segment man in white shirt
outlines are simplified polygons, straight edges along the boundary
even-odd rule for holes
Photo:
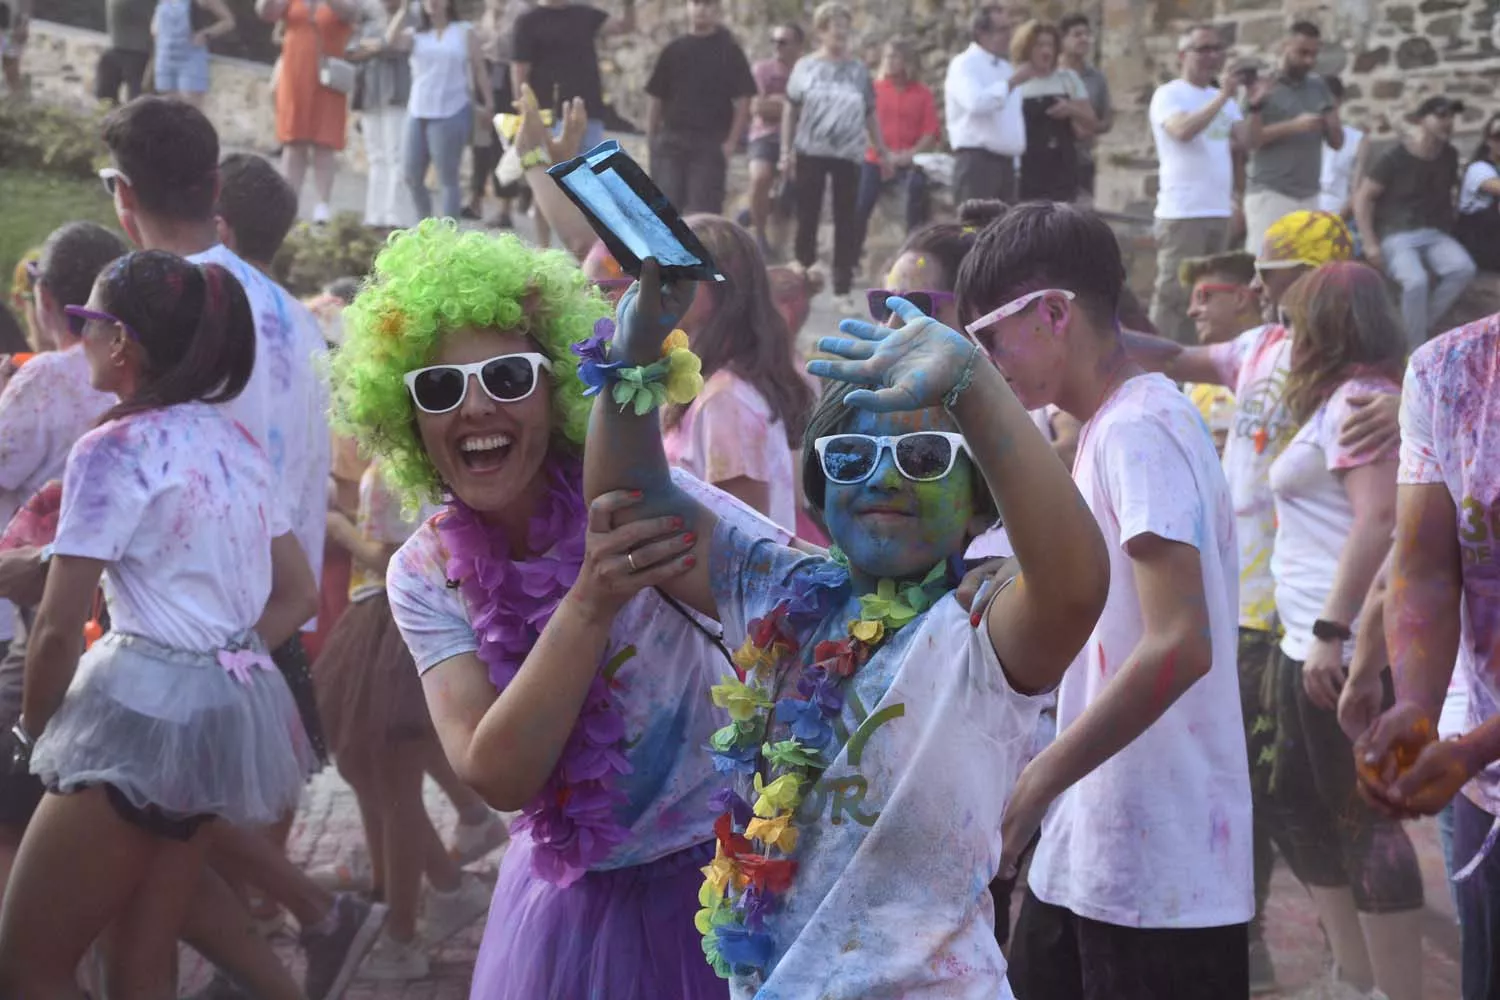
[[[1026,140],[1019,86],[1035,74],[1028,64],[1015,69],[1007,59],[1014,23],[1011,12],[998,4],[982,6],[971,19],[971,44],[950,62],[944,86],[945,114],[954,160],[954,197],[956,205],[970,199],[1014,200],[1016,189],[1015,159],[1025,152]]]
[[[1213,443],[1194,405],[1164,376],[1143,373],[1124,353],[1116,318],[1125,275],[1117,240],[1098,214],[1063,203],[1021,204],[984,232],[957,276],[958,310],[1028,408],[1053,403],[1082,422],[1074,476],[1111,549],[1109,597],[1091,638],[1058,687],[1058,737],[1023,770],[1008,805],[1002,833],[1002,874],[1039,828],[1040,836],[1012,945],[1010,979],[1016,996],[1034,1000],[1109,997],[1113,1000],[1216,1000],[1248,996],[1247,923],[1253,915],[1250,787],[1236,666],[1236,555],[1233,506]]]
[[[1224,46],[1215,27],[1197,25],[1180,36],[1178,50],[1182,76],[1156,89],[1149,106],[1149,118],[1160,166],[1160,180],[1155,217],[1159,267],[1149,316],[1161,334],[1187,346],[1196,342],[1194,327],[1187,314],[1186,291],[1177,279],[1182,260],[1216,254],[1226,248],[1234,205],[1233,145],[1242,117],[1234,98],[1241,77],[1227,75],[1219,86],[1213,82],[1223,63]]]
[[[112,165],[100,174],[115,199],[116,212],[127,235],[139,246],[225,267],[243,285],[255,321],[256,359],[245,391],[222,407],[267,452],[291,513],[292,528],[317,578],[322,564],[331,455],[326,391],[318,371],[319,356],[325,349],[319,327],[309,311],[282,288],[219,242],[214,208],[220,191],[218,134],[202,112],[182,102],[146,96],[117,109],[105,119],[103,132]],[[304,991],[310,1000],[320,1000],[359,964],[383,918],[383,910],[350,894],[332,896],[303,877],[260,832],[228,827],[217,832],[213,865],[253,882],[292,910],[302,928],[301,945],[307,958]],[[320,732],[301,640],[295,637],[271,655],[291,687],[309,735],[320,747]],[[232,929],[218,924],[237,915],[221,913],[212,921],[200,905],[203,935]],[[213,887],[207,879],[200,892],[208,899]],[[245,969],[228,970],[244,978]]]

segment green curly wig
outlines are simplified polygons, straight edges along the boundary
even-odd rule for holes
[[[515,236],[459,231],[453,222],[427,219],[413,229],[396,233],[376,258],[372,274],[344,315],[345,341],[330,361],[335,425],[356,438],[364,451],[382,458],[387,482],[410,506],[442,499],[442,484],[417,432],[414,407],[404,382],[404,373],[430,364],[445,335],[469,328],[525,333],[552,362],[553,447],[576,453],[584,441],[592,402],[584,397],[571,345],[590,337],[596,321],[611,314],[608,306],[567,253],[532,249]]]

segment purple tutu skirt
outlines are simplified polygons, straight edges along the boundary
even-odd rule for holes
[[[532,874],[533,843],[527,834],[517,834],[503,861],[474,972],[470,1000],[728,1000],[728,987],[707,964],[694,923],[703,866],[713,859],[712,841],[633,868],[589,872],[568,888],[560,888]]]

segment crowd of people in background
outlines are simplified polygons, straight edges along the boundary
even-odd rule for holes
[[[12,299],[25,323],[0,370],[0,718],[15,765],[0,774],[0,995],[175,995],[179,941],[216,967],[204,996],[336,1000],[354,979],[419,981],[444,940],[485,919],[471,995],[482,1000],[910,996],[1225,1000],[1277,988],[1264,922],[1276,857],[1308,892],[1332,957],[1331,996],[1423,1000],[1423,875],[1405,820],[1437,814],[1460,929],[1463,1000],[1500,998],[1500,604],[1499,315],[1437,333],[1475,273],[1500,257],[1500,116],[1489,119],[1467,164],[1452,143],[1462,101],[1423,99],[1388,150],[1342,120],[1343,86],[1317,73],[1320,29],[1293,22],[1272,67],[1226,63],[1219,31],[1195,24],[1176,43],[1180,75],[1153,92],[1148,117],[1161,164],[1155,285],[1148,314],[1129,291],[1120,241],[1092,206],[1098,139],[1115,117],[1087,19],[1022,20],[998,4],[977,10],[938,103],[899,38],[867,65],[844,3],[770,30],[771,56],[755,62],[723,23],[722,0],[693,0],[648,77],[647,165],[724,280],[665,282],[655,261],[628,274],[546,169],[596,145],[607,122],[597,38],[634,24],[564,0],[493,3],[471,23],[447,0],[259,0],[283,34],[275,97],[282,161],[223,151],[202,104],[206,39],[234,24],[221,0],[109,0],[111,45],[99,67],[108,191],[124,236],[83,221],[64,224],[17,268]],[[352,108],[370,155],[367,224],[390,232],[372,268],[300,304],[269,273],[312,169],[316,221],[325,221]],[[329,761],[356,795],[364,843],[336,865],[303,872],[285,854],[302,787]],[[829,288],[845,321],[806,339],[825,195],[833,207]],[[898,193],[906,235],[887,261],[867,253],[872,210]],[[284,912],[295,919],[305,972],[297,982],[258,929]],[[933,219],[931,164],[947,140],[957,217]],[[743,222],[725,218],[730,165],[744,150],[751,169]],[[422,799],[430,776],[459,815],[445,844]],[[498,228],[529,203],[542,249]],[[464,866],[506,847],[494,889]],[[777,225],[794,227],[794,263],[775,261]],[[159,96],[139,97],[149,58]]]

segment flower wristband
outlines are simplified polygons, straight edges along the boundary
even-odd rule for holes
[[[579,357],[578,375],[585,385],[584,397],[597,395],[609,384],[611,397],[623,412],[628,408],[640,417],[665,404],[686,404],[696,398],[704,383],[701,373],[701,360],[689,349],[687,334],[675,329],[662,344],[660,359],[648,365],[626,367],[623,362],[610,361],[610,347],[615,327],[612,320],[602,319],[596,323],[593,337],[572,346],[573,353]]]

